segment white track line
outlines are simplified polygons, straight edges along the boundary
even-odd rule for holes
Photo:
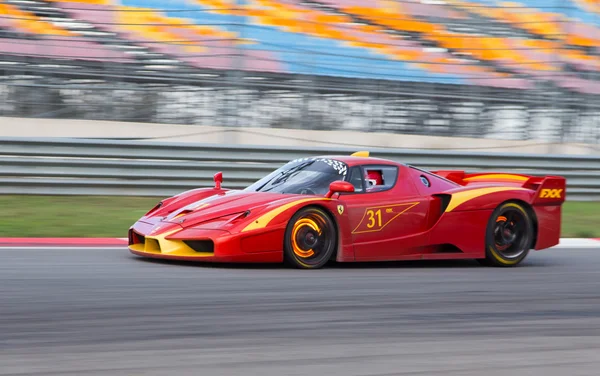
[[[553,248],[561,247],[580,248],[600,248],[600,240],[581,238],[564,238],[559,240],[559,244]]]
[[[0,246],[0,250],[48,250],[87,250],[114,249],[127,249],[128,245],[126,242],[125,244],[113,245],[102,245],[94,246],[80,245],[80,246],[71,244],[63,245],[44,245],[40,244],[39,246],[33,245],[22,246],[18,244],[10,245],[9,244]],[[596,248],[600,249],[600,240],[581,238],[564,238],[560,240],[559,244],[548,249],[563,249],[567,248],[574,249],[592,249]]]

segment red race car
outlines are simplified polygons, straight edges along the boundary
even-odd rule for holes
[[[190,190],[162,201],[136,222],[129,230],[129,251],[144,257],[215,262],[250,262],[273,263],[285,262],[300,268],[321,268],[330,260],[341,262],[405,260],[476,259],[486,265],[511,266],[519,264],[531,249],[541,250],[558,244],[561,225],[561,211],[565,196],[566,179],[558,176],[539,177],[502,173],[484,173],[468,174],[463,171],[428,171],[389,160],[369,157],[369,152],[358,152],[350,156],[326,156],[295,159],[241,191],[221,188],[222,173],[215,174],[215,187]]]

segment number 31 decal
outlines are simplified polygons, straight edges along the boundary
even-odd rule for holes
[[[414,202],[410,203],[406,203],[386,206],[370,207],[366,208],[361,220],[352,232],[354,234],[379,231],[386,227],[391,222],[402,214],[418,204],[418,202]]]
[[[370,209],[366,212],[369,218],[369,222],[365,225],[370,229],[372,228],[377,224],[378,228],[382,226],[381,217],[381,209],[378,209],[375,213],[374,211]],[[375,217],[377,217],[377,222],[376,224]]]

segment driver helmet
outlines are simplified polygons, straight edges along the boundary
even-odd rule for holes
[[[366,174],[367,186],[367,187],[371,187],[381,185],[383,185],[383,180],[381,172],[376,170],[367,170]]]

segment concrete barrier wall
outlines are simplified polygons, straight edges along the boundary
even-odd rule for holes
[[[378,148],[399,148],[404,149],[509,152],[545,154],[566,154],[589,155],[598,153],[597,146],[593,144],[567,144],[545,143],[534,140],[528,141],[502,140],[494,139],[422,136],[388,133],[369,133],[353,131],[307,131],[295,129],[271,128],[234,128],[207,126],[80,120],[20,118],[0,117],[0,137],[64,137],[106,139],[142,139],[159,141],[212,144],[247,145],[263,145],[287,147],[293,146],[304,147],[320,146],[327,147],[351,147],[359,149]]]

